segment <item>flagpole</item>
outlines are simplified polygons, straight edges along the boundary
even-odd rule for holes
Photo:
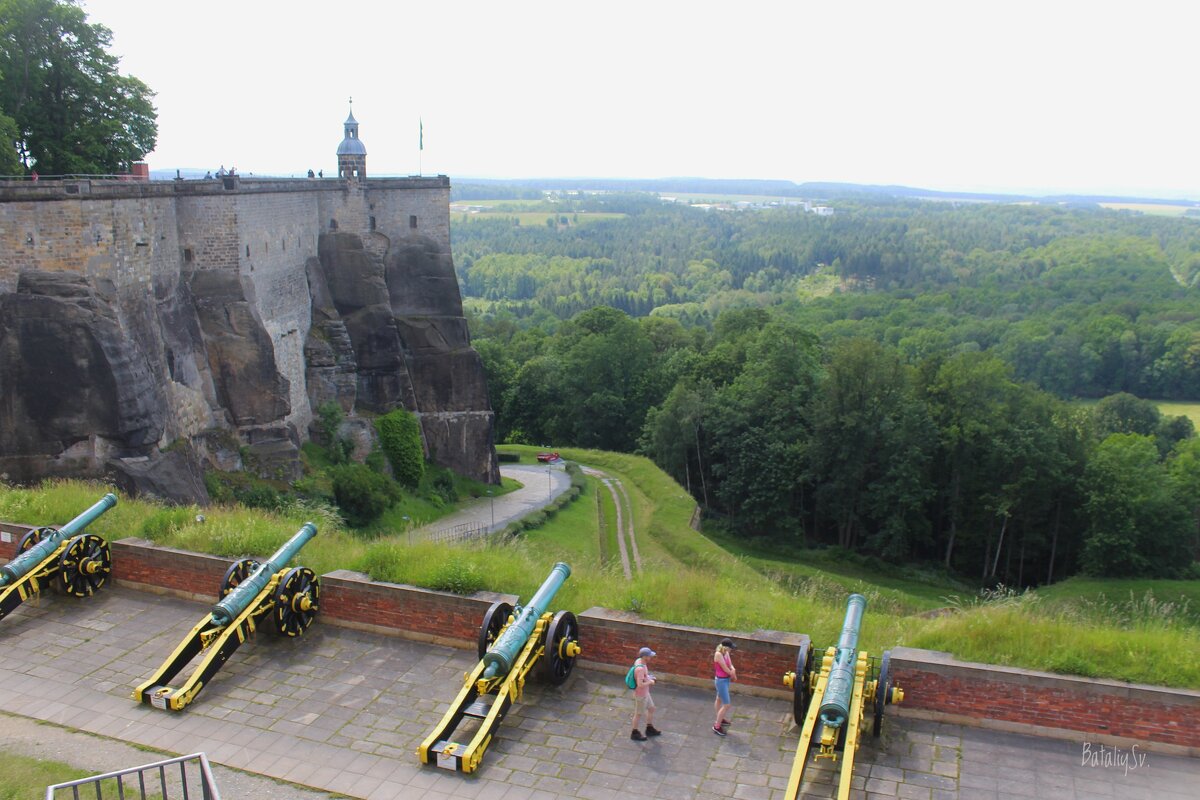
[[[423,175],[423,119],[419,118],[419,175]]]

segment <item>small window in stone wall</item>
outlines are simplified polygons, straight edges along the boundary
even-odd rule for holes
[[[369,228],[371,231],[375,231],[377,226],[376,217],[371,215],[369,218]]]
[[[185,263],[193,263],[194,256],[192,248],[185,248],[183,254]]]
[[[336,219],[331,219],[329,225],[330,229],[336,231],[338,228],[338,224]]]
[[[415,229],[418,227],[417,216],[415,215],[410,215],[409,220],[410,229]]]
[[[246,257],[250,257],[250,246],[247,244],[245,247],[245,253]]]

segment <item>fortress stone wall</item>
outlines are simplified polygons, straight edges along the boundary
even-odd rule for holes
[[[380,413],[401,405],[420,416],[431,459],[480,480],[499,480],[492,442],[492,417],[479,357],[471,350],[450,252],[448,178],[350,179],[246,179],[239,176],[205,180],[151,182],[81,181],[0,184],[0,471],[19,481],[55,474],[123,475],[138,488],[195,500],[199,472],[208,464],[225,468],[249,466],[281,478],[297,474],[297,450],[320,402],[335,399],[350,414],[360,409]],[[165,472],[157,468],[166,453],[174,453]],[[61,395],[47,407],[42,398],[47,391]],[[239,463],[247,447],[254,463]],[[154,477],[174,476],[158,487]]]

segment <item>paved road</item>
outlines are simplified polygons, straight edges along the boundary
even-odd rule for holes
[[[352,797],[371,799],[610,800],[614,797],[779,800],[783,795],[797,738],[788,701],[735,695],[732,733],[723,740],[710,733],[712,698],[707,690],[675,685],[665,678],[655,690],[663,736],[642,744],[628,740],[629,697],[620,675],[577,668],[565,685],[553,689],[531,681],[474,776],[447,773],[416,762],[415,748],[440,718],[474,659],[472,652],[336,628],[319,622],[302,639],[286,640],[265,632],[244,645],[186,712],[170,714],[131,701],[129,695],[208,609],[207,605],[111,587],[85,601],[47,595],[36,607],[28,604],[0,623],[0,711],[176,754],[204,751],[216,763]],[[891,717],[881,741],[868,740],[859,754],[855,798],[998,800],[1017,797],[1194,799],[1200,780],[1200,761],[1153,755],[1127,775],[1120,766],[1083,766],[1083,741],[1060,742]],[[827,768],[820,768],[805,785],[805,797],[832,797]],[[227,797],[293,796],[242,790]],[[55,737],[83,736],[82,749],[92,737],[58,730]],[[0,727],[1,747],[14,737]],[[118,769],[154,759],[108,765]]]
[[[570,487],[570,476],[566,473],[564,461],[554,465],[502,465],[500,469],[501,475],[522,482],[522,488],[493,498],[483,497],[465,505],[457,511],[413,532],[415,538],[465,526],[486,526],[489,532],[503,529],[507,524],[543,507]]]

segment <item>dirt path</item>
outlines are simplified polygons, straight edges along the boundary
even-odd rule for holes
[[[616,511],[616,528],[618,547],[623,570],[626,580],[632,580],[634,567],[639,575],[643,569],[636,541],[632,506],[627,492],[621,481],[594,467],[582,467],[585,474],[598,479],[608,490],[613,500]]]

